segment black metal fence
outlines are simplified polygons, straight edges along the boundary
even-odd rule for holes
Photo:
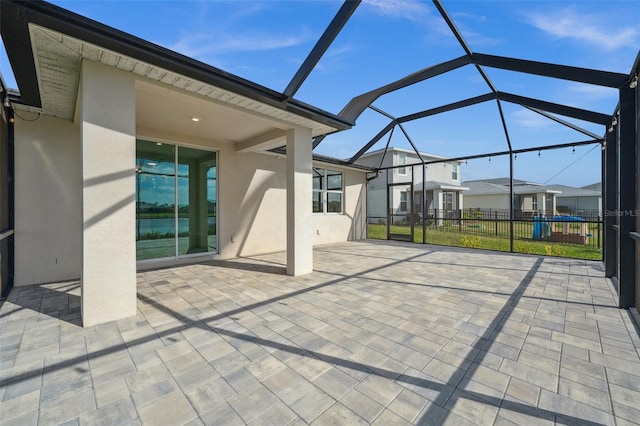
[[[600,256],[603,239],[603,219],[599,211],[583,211],[572,214],[562,214],[547,215],[537,211],[514,211],[514,218],[512,222],[508,211],[499,209],[476,209],[454,210],[430,209],[425,216],[420,212],[401,215],[395,212],[394,219],[389,228],[389,234],[401,235],[413,233],[415,242],[431,242],[452,245],[475,246],[499,249],[504,249],[504,245],[500,244],[497,240],[509,241],[513,230],[513,239],[519,243],[513,249],[517,252],[526,252],[540,242],[542,252],[552,254],[564,252],[560,250],[550,253],[548,249],[570,245],[576,248],[577,257],[595,258]],[[369,238],[387,238],[387,218],[368,217]],[[584,247],[583,252],[578,247]]]

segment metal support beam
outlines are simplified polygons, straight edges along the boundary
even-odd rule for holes
[[[603,258],[605,266],[605,277],[615,277],[617,268],[617,233],[613,226],[617,224],[615,212],[617,208],[617,163],[618,159],[617,150],[617,125],[612,132],[607,132],[604,153],[604,164],[603,197],[604,229],[603,236],[604,240],[603,249]]]
[[[464,50],[466,52],[467,56],[471,58],[472,52],[470,48],[462,36],[461,32],[458,29],[453,20],[449,15],[444,7],[439,0],[433,0],[434,4],[449,27],[458,41],[461,46]],[[494,85],[491,81],[488,76],[479,64],[475,63],[474,65],[477,70],[493,93],[498,92]]]
[[[637,195],[636,189],[637,179],[637,148],[638,144],[636,130],[637,123],[636,110],[636,91],[627,86],[620,89],[619,145],[619,158],[617,214],[619,219],[619,250],[618,265],[619,307],[626,308],[634,306],[635,300],[636,258],[636,243],[629,234],[636,231]]]
[[[474,53],[471,56],[471,61],[475,64],[512,71],[578,82],[614,88],[619,88],[624,85],[628,78],[628,75],[624,74],[590,69],[547,63],[490,55]]]
[[[352,15],[361,2],[361,0],[346,0],[324,32],[301,66],[296,73],[283,93],[287,99],[292,98],[311,72]]]
[[[402,123],[450,111],[485,102],[496,99],[496,95],[492,93],[482,95],[438,107],[397,118],[397,122]]]
[[[509,133],[500,100],[496,100],[502,125],[509,151],[509,162],[510,166],[509,183],[509,215],[510,219],[509,223],[510,233],[509,231],[510,241],[510,252],[514,252],[514,203],[513,205],[514,197],[513,181],[514,177],[514,155]]]
[[[599,139],[597,140],[591,140],[554,145],[550,145],[530,148],[516,149],[512,150],[513,154],[527,153],[530,152],[551,150],[564,148],[597,144],[601,144],[604,139]],[[446,163],[454,161],[462,161],[507,155],[511,152],[509,151],[499,151],[496,152],[481,154],[457,157],[428,161],[425,162],[426,165],[441,163]],[[382,167],[378,170],[383,170],[393,168],[398,166],[393,166],[389,167]],[[410,166],[414,164],[409,164],[406,166]],[[421,163],[413,163],[417,165]]]
[[[389,131],[389,136],[387,140],[387,142],[382,155],[378,169],[380,169],[382,166],[390,144],[391,138],[392,140],[393,133],[395,129],[395,125],[394,127],[392,127],[390,133]]]
[[[611,120],[611,116],[605,114],[563,105],[526,97],[502,92],[497,92],[497,98],[504,101],[535,108],[557,114],[603,125],[608,125]]]
[[[353,163],[371,148],[376,143],[388,132],[397,124],[394,120],[385,126],[373,139],[372,139],[364,146],[352,157],[346,162]]]
[[[435,65],[424,69],[384,86],[353,98],[338,115],[344,118],[349,117],[349,120],[356,121],[357,117],[372,103],[381,96],[394,91],[420,82],[456,69],[469,64],[470,60],[466,55],[456,59]]]
[[[595,139],[599,139],[600,136],[581,127],[569,122],[565,121],[558,117],[536,108],[526,106],[524,107],[528,109],[543,116],[572,129]]]
[[[509,214],[510,222],[509,220],[510,230],[509,234],[510,242],[510,252],[514,253],[514,205],[513,201],[514,197],[513,191],[514,159],[514,155],[512,151],[509,154],[509,210]]]

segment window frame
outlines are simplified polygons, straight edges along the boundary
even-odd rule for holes
[[[398,175],[402,176],[406,176],[407,174],[407,166],[406,168],[407,160],[407,153],[403,152],[398,152],[397,155],[397,165],[400,166],[404,166],[402,167],[398,167],[397,170]]]
[[[315,179],[319,176],[321,178],[319,188],[315,188],[312,184],[313,200],[312,213],[315,215],[339,215],[344,214],[344,173],[338,170],[325,168],[325,167],[312,167],[313,179]],[[330,202],[329,199],[329,194],[338,194],[340,197],[340,211],[329,211]],[[340,189],[329,189],[329,177],[340,175]],[[320,198],[320,211],[315,211],[315,203],[319,194]]]
[[[459,167],[458,163],[452,163],[451,166],[451,179],[455,181],[459,180]]]
[[[408,195],[408,191],[401,191],[400,194],[400,201],[398,209],[399,212],[408,212],[408,203],[409,199]]]

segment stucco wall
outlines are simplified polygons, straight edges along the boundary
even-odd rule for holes
[[[509,209],[509,194],[485,195],[476,195],[478,196],[464,194],[464,208],[467,209],[479,208],[482,209]]]
[[[76,279],[80,278],[82,266],[81,148],[79,126],[69,121],[44,116],[30,124],[16,119],[16,263],[15,286]],[[218,181],[218,197],[219,249],[222,257],[229,258],[286,250],[286,159],[254,153],[237,154],[231,144],[199,139],[183,135],[159,134],[151,129],[137,128],[138,137],[215,150],[219,152]],[[344,171],[344,214],[314,214],[308,229],[315,245],[364,238],[366,209],[365,173],[330,165],[313,165]]]
[[[78,125],[66,120],[41,116],[37,121],[29,122],[16,119],[15,130],[15,286],[77,279],[81,276],[82,209],[81,198],[81,170],[80,131]]]
[[[556,196],[556,202],[557,206],[564,206],[569,207],[572,211],[581,210],[601,210],[601,197],[566,197]]]
[[[255,153],[237,153],[232,144],[196,138],[190,136],[160,133],[148,128],[138,128],[138,137],[163,141],[218,151],[218,239],[220,255],[225,258],[229,258],[275,252],[286,250],[286,159],[274,156]],[[366,173],[326,164],[314,163],[314,167],[323,167],[344,172],[344,214],[314,214],[309,229],[314,244],[330,243],[365,238]]]

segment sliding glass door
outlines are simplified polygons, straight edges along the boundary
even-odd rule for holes
[[[216,231],[217,183],[217,156],[215,152],[177,146],[170,144],[138,140],[136,160],[136,236],[138,260],[166,258],[217,251]]]

